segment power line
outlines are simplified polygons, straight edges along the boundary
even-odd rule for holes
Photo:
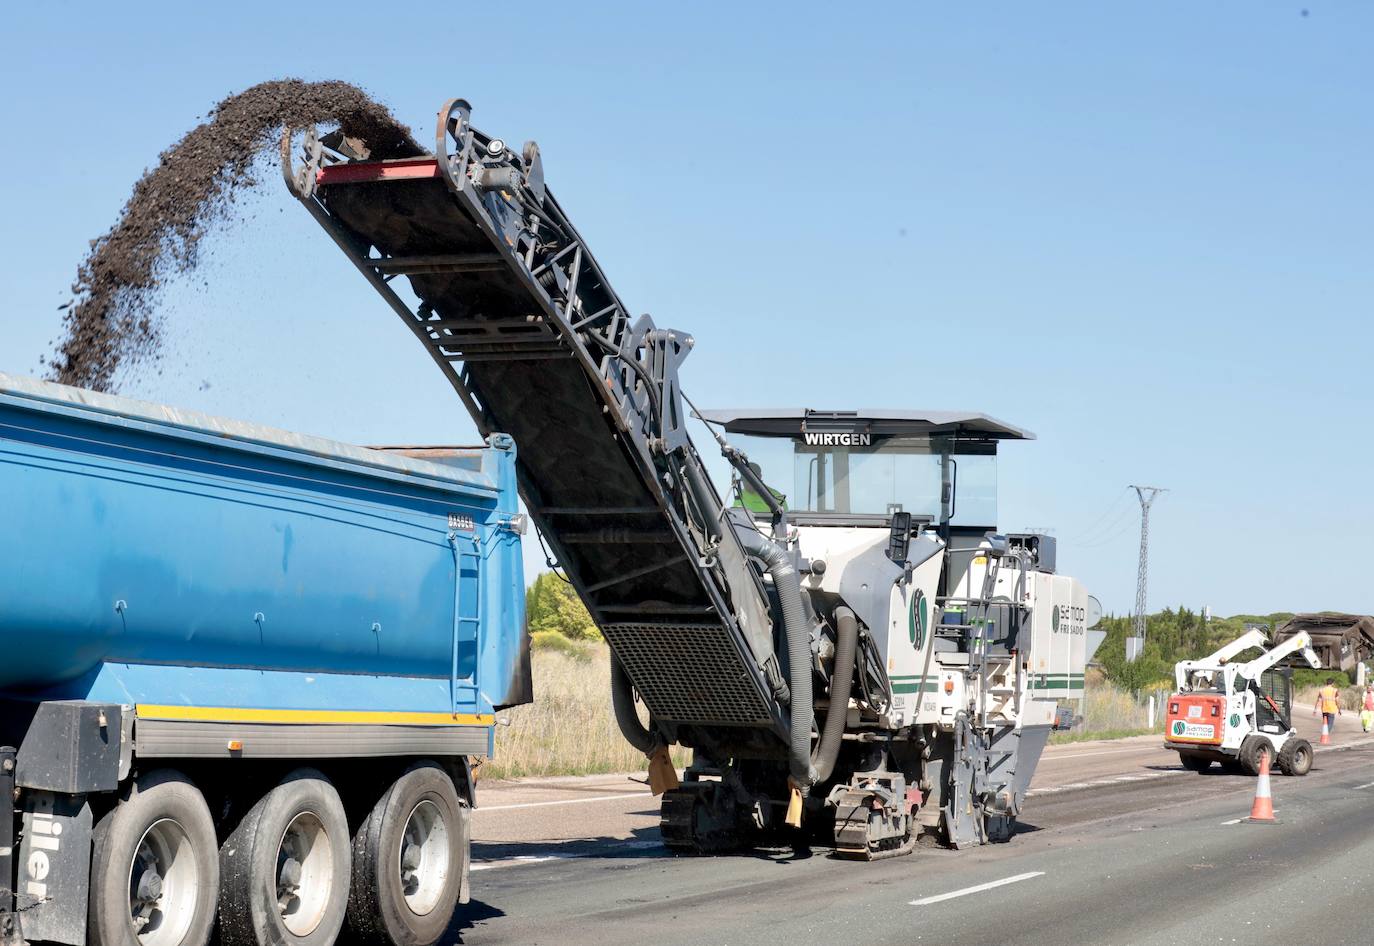
[[[1107,522],[1109,516],[1116,512],[1120,503],[1127,498],[1129,487],[1126,487],[1114,497],[1112,501],[1096,519],[1085,528],[1073,532],[1073,541],[1085,540],[1098,531],[1100,526]]]
[[[1149,513],[1152,504],[1160,493],[1167,491],[1167,488],[1131,485],[1138,495],[1141,508],[1141,535],[1139,557],[1137,589],[1134,622],[1134,635],[1143,643],[1146,633],[1148,557]]]

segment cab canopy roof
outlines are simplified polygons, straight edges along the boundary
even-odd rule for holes
[[[706,421],[722,425],[728,432],[753,435],[798,436],[809,431],[863,432],[881,435],[935,436],[955,436],[995,440],[1034,440],[1036,435],[983,414],[955,411],[883,410],[862,409],[849,411],[817,410],[802,408],[769,408],[765,409],[722,409],[701,411],[700,416]]]

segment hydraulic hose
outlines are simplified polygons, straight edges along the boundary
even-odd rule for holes
[[[854,612],[845,606],[835,609],[836,633],[837,639],[829,692],[829,703],[823,731],[812,759],[816,782],[823,782],[830,777],[842,742],[856,658],[858,637],[858,623]]]
[[[745,552],[763,563],[772,578],[781,605],[784,630],[788,651],[790,702],[790,736],[789,769],[792,780],[803,793],[816,781],[816,774],[811,762],[811,733],[814,717],[812,686],[812,662],[811,641],[802,594],[799,574],[786,550],[755,529],[737,528],[736,533]]]
[[[624,738],[635,748],[647,756],[652,754],[660,745],[660,741],[656,734],[641,723],[635,708],[631,681],[617,658],[613,655],[611,661],[611,686],[613,707],[616,720]]]

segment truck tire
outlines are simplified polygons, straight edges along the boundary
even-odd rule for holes
[[[211,936],[219,887],[216,831],[207,805],[200,791],[181,773],[164,768],[139,777],[129,786],[114,807],[102,817],[94,830],[88,908],[88,943],[92,946],[205,946]]]
[[[460,802],[451,777],[433,761],[416,763],[389,786],[354,834],[352,885],[348,909],[349,926],[360,942],[374,946],[430,946],[446,932],[460,898],[462,879],[467,870],[468,844],[467,808]]]
[[[1206,757],[1189,753],[1180,752],[1180,761],[1183,767],[1187,770],[1198,773],[1206,772],[1212,766],[1212,760]]]
[[[1311,769],[1313,762],[1313,751],[1311,745],[1307,740],[1296,737],[1290,737],[1285,742],[1278,756],[1278,766],[1285,775],[1292,776],[1305,776]]]
[[[251,808],[220,847],[221,888],[219,902],[220,936],[223,946],[332,946],[342,928],[347,904],[350,866],[349,835],[344,807],[333,785],[319,771],[305,768],[294,770]]]

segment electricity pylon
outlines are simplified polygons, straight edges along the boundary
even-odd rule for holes
[[[1137,493],[1141,506],[1142,515],[1137,587],[1134,622],[1134,636],[1140,640],[1142,645],[1146,634],[1146,618],[1147,596],[1149,516],[1151,505],[1158,495],[1168,489],[1155,487],[1131,485]]]

